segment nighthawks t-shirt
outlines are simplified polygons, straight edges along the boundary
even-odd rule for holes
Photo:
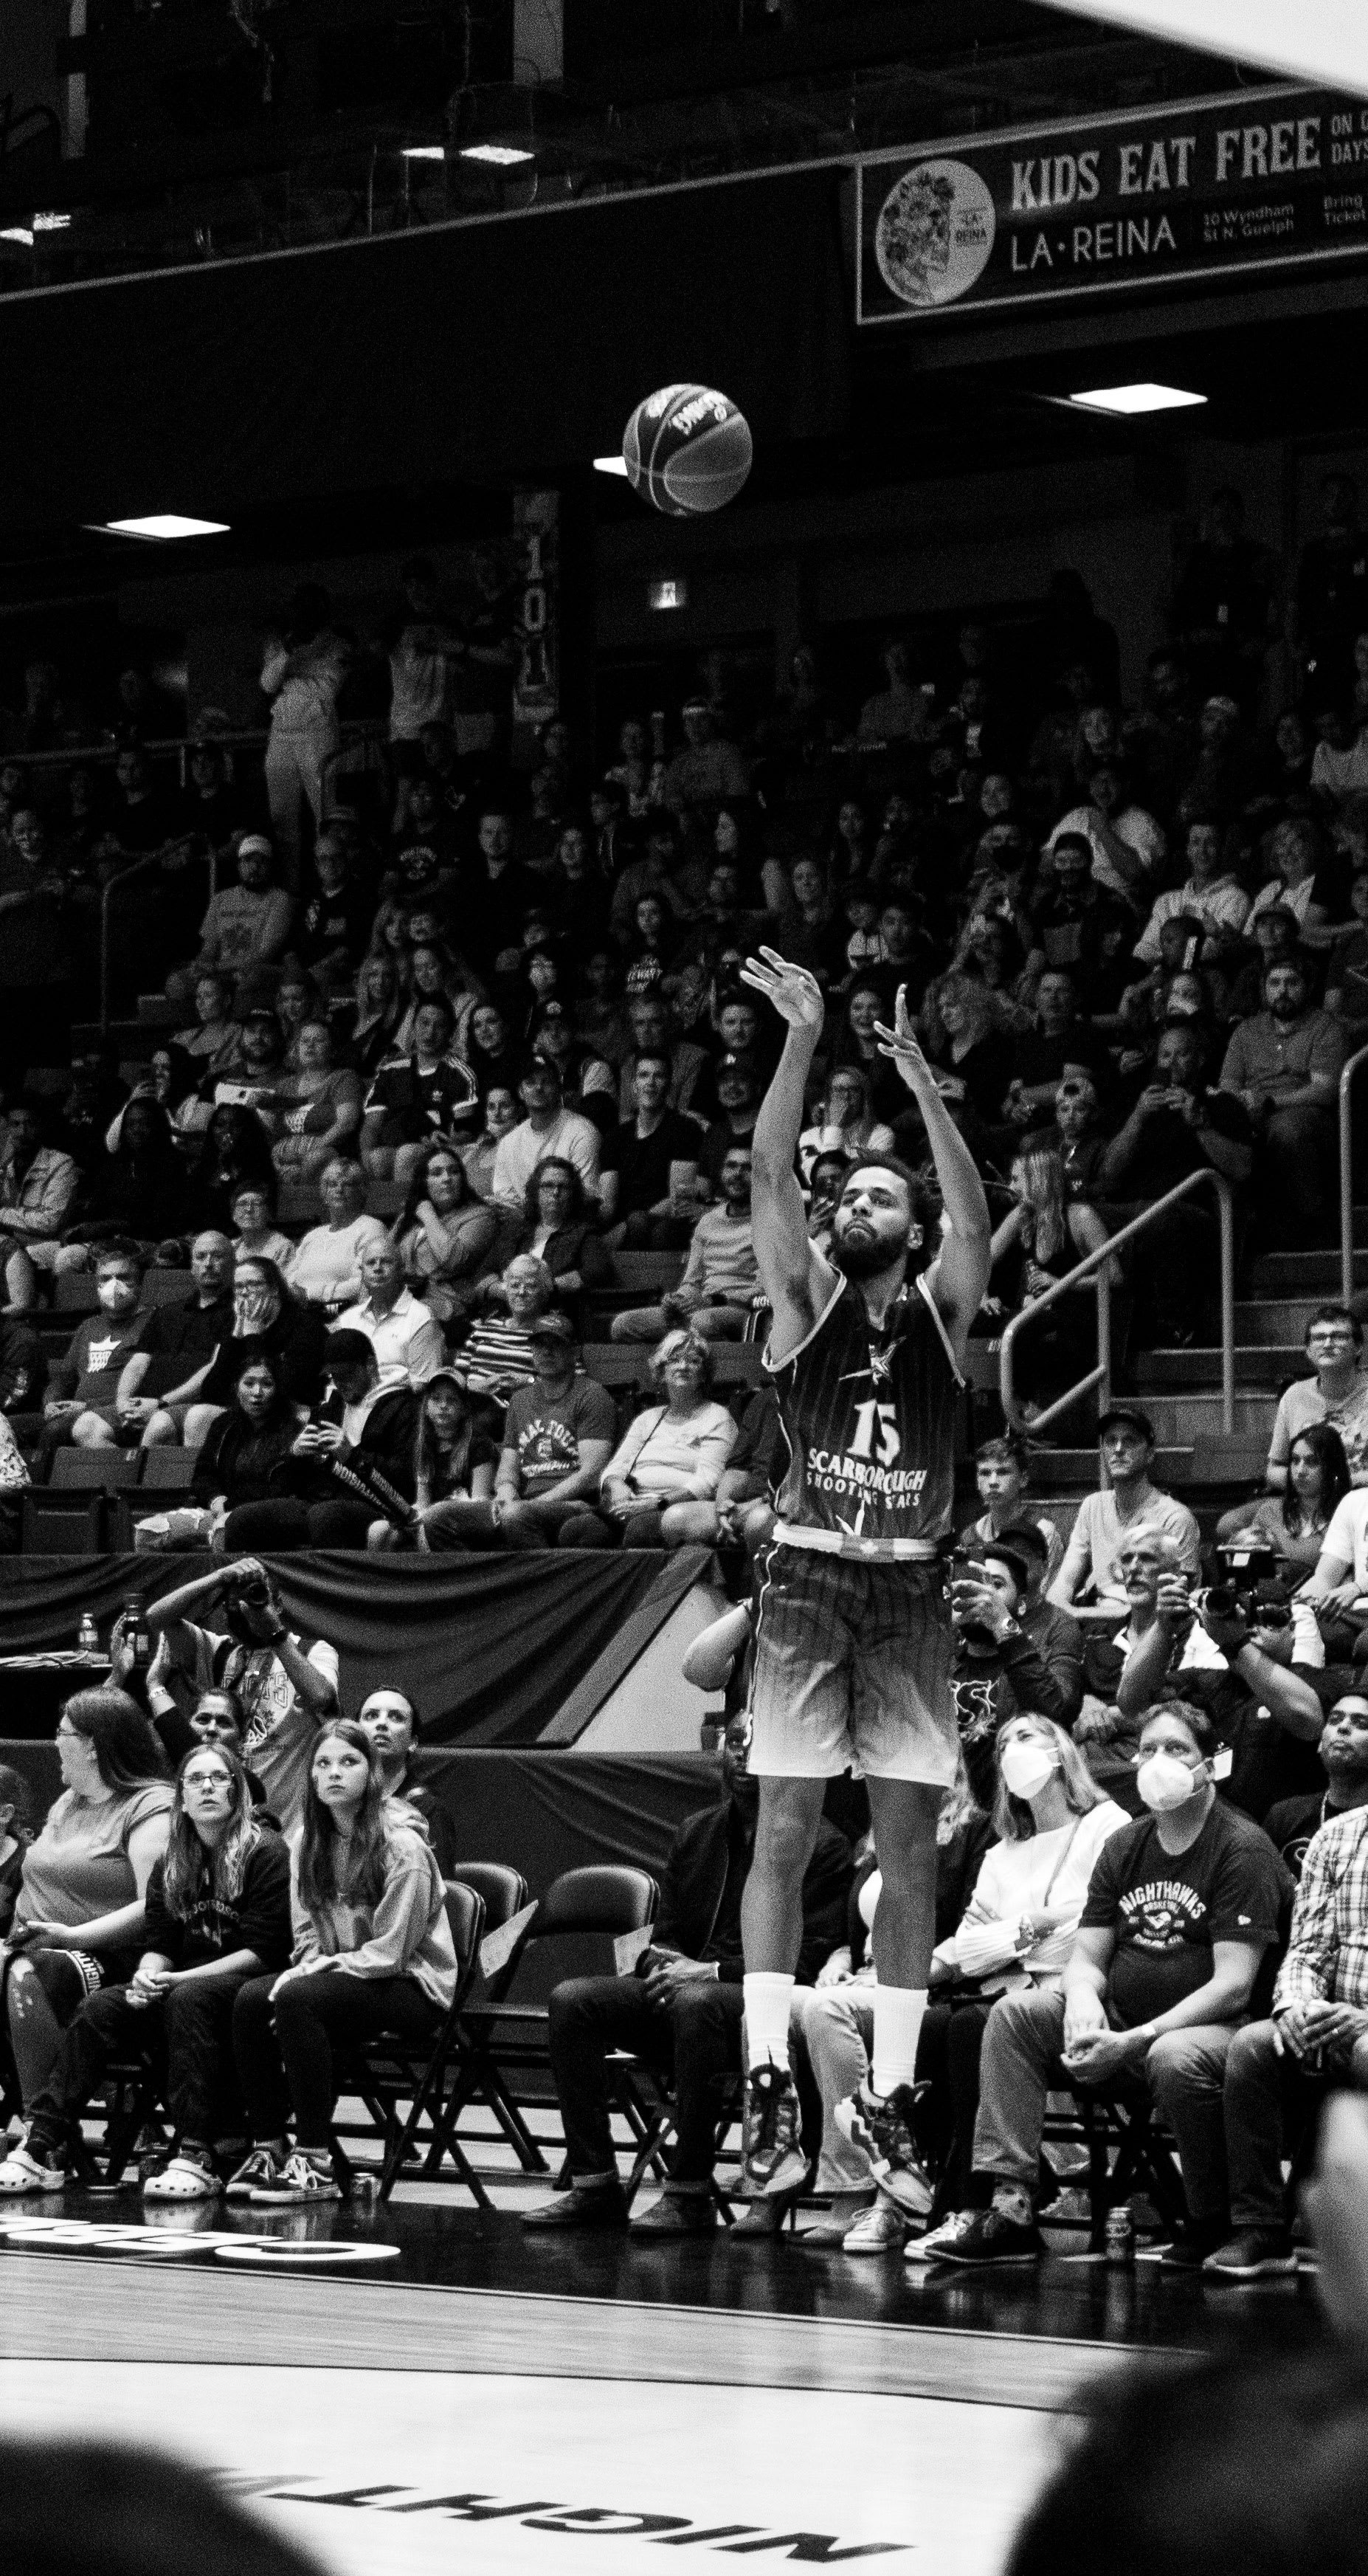
[[[1291,1894],[1291,1881],[1266,1834],[1248,1818],[1217,1801],[1192,1846],[1176,1854],[1163,1848],[1156,1818],[1147,1816],[1107,1840],[1094,1868],[1079,1929],[1107,1928],[1117,1936],[1109,1974],[1109,1999],[1113,2019],[1123,2028],[1137,2028],[1207,1983],[1213,1971],[1213,1943],[1236,1940],[1264,1950],[1277,1939],[1280,1913]]]

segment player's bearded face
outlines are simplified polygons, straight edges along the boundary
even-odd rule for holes
[[[900,1191],[892,1194],[886,1203],[848,1192],[839,1205],[833,1225],[833,1237],[843,1272],[852,1279],[873,1276],[889,1268],[907,1251],[916,1231],[910,1224],[906,1203]]]

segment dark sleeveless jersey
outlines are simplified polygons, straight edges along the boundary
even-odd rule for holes
[[[844,1280],[800,1349],[772,1371],[789,1458],[776,1505],[780,1520],[862,1539],[935,1541],[951,1528],[958,1388],[962,1385],[940,1318],[920,1278],[906,1286],[880,1329],[873,1328],[859,1286]]]

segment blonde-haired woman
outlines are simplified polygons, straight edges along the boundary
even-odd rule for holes
[[[1009,1316],[1027,1309],[1107,1241],[1107,1230],[1093,1207],[1084,1199],[1070,1197],[1062,1157],[1053,1149],[1039,1148],[1017,1155],[1009,1177],[1015,1205],[993,1234],[990,1310]],[[1028,1414],[1041,1408],[1087,1372],[1096,1359],[1096,1273],[1057,1300],[1039,1326],[1021,1338],[1016,1384]],[[1119,1273],[1114,1262],[1109,1267],[1114,1285]]]
[[[989,1125],[999,1121],[1012,1076],[1014,1039],[1002,1026],[985,983],[953,969],[928,986],[921,1009],[922,1044],[948,1097],[966,1099],[978,1116]]]

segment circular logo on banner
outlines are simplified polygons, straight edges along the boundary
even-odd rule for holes
[[[914,165],[889,192],[877,218],[874,246],[879,270],[890,291],[906,304],[927,310],[950,302],[965,294],[982,274],[993,248],[996,224],[993,196],[981,176],[968,165],[954,159],[934,159]]]
[[[275,2243],[258,2242],[220,2243],[215,2246],[215,2259],[230,2263],[291,2266],[320,2266],[392,2261],[399,2259],[399,2247],[388,2244],[320,2241],[311,2243],[300,2241]]]

